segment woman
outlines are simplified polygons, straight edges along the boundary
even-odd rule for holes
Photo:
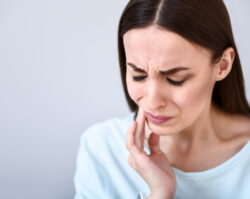
[[[81,146],[78,156],[75,178],[76,194],[74,199],[91,198],[125,198],[140,198],[163,199],[181,198],[190,199],[198,198],[209,199],[246,199],[250,197],[250,120],[249,116],[250,110],[245,94],[244,81],[239,57],[233,36],[229,16],[225,6],[222,0],[131,0],[125,8],[120,20],[118,34],[118,40],[119,60],[124,91],[132,113],[127,118],[114,118],[92,126],[82,135]]]

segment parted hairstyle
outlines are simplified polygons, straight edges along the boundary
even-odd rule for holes
[[[212,59],[211,61],[215,63],[219,61],[225,49],[229,47],[233,48],[235,52],[235,56],[231,71],[224,79],[215,83],[212,95],[212,102],[228,113],[233,113],[245,115],[249,117],[250,113],[250,108],[245,94],[244,79],[239,56],[234,39],[229,14],[223,0],[130,0],[126,6],[120,18],[118,30],[118,53],[121,77],[126,99],[131,111],[136,111],[135,118],[138,111],[138,107],[134,101],[129,96],[126,83],[126,58],[123,40],[123,35],[128,31],[132,29],[146,27],[154,24],[180,35],[189,41],[207,49],[212,53]]]

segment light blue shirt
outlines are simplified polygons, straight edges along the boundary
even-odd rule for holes
[[[126,135],[127,131],[130,126],[133,119],[134,113],[130,113],[126,118],[112,118],[89,127],[83,134],[81,138],[80,147],[77,158],[77,166],[74,179],[76,192],[75,199],[136,199],[139,192],[143,192],[147,197],[150,193],[149,187],[142,177],[131,167],[127,163],[129,153],[126,147]],[[177,186],[175,199],[250,199],[250,141],[243,148],[227,161],[216,167],[202,172],[186,172],[173,168],[177,179]],[[149,149],[145,146],[144,149],[149,154]]]

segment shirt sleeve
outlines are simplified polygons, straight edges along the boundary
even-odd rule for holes
[[[76,166],[76,170],[74,178],[75,192],[75,194],[74,199],[104,199],[101,195],[100,186],[101,186],[96,173],[97,165],[95,158],[91,155],[91,151],[89,150],[87,142],[86,142],[84,133],[81,137],[80,147],[77,155]]]

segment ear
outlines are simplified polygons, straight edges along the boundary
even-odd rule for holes
[[[219,61],[216,65],[217,67],[216,81],[219,81],[225,78],[230,72],[232,68],[233,62],[234,62],[235,52],[233,48],[232,47],[228,47],[223,53],[220,60]]]

